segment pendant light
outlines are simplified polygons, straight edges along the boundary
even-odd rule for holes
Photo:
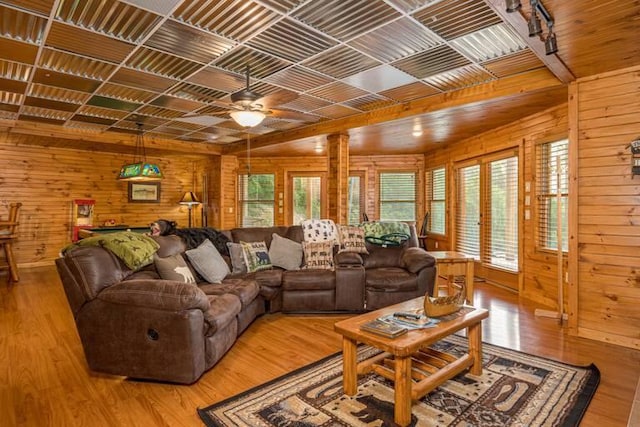
[[[137,123],[138,129],[138,133],[136,136],[135,148],[133,162],[122,166],[119,175],[117,179],[123,181],[160,181],[163,177],[159,167],[157,164],[147,162],[143,136],[142,123]]]

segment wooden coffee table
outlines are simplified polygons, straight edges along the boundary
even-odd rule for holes
[[[385,315],[400,311],[415,311],[423,307],[423,296],[404,302],[337,322],[334,326],[335,331],[343,336],[343,386],[346,394],[352,396],[357,393],[357,376],[373,371],[393,381],[395,393],[394,421],[401,426],[406,426],[410,423],[412,400],[418,400],[444,382],[470,367],[470,372],[475,375],[482,375],[482,344],[481,321],[489,316],[487,309],[464,307],[457,317],[451,320],[442,320],[434,327],[411,331],[396,338],[388,338],[361,330],[360,325]],[[428,348],[430,345],[464,328],[467,330],[469,352],[460,358]],[[357,363],[357,343],[364,343],[383,350],[383,353]]]

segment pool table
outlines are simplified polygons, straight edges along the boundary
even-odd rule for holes
[[[81,239],[98,235],[102,234],[106,234],[121,231],[130,231],[138,233],[150,233],[150,226],[138,226],[118,225],[115,226],[103,227],[83,228],[78,231],[78,238]]]

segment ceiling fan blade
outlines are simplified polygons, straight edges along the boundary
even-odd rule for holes
[[[256,100],[256,103],[262,104],[266,108],[270,108],[285,104],[294,100],[298,98],[299,94],[293,91],[282,89],[269,94],[262,97]]]

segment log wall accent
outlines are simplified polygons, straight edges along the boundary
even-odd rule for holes
[[[574,235],[576,256],[571,258],[571,273],[577,280],[572,280],[571,299],[576,305],[573,325],[580,336],[635,348],[640,348],[640,221],[640,178],[632,175],[629,143],[640,136],[640,66],[579,80],[573,85],[570,111],[575,111],[572,122],[577,138],[577,164],[574,169],[577,185],[577,226]]]
[[[195,187],[192,182],[194,165],[196,169],[196,177],[200,176],[209,156],[168,156],[160,158],[148,156],[149,160],[159,164],[165,177],[161,182],[161,203],[128,203],[128,183],[116,181],[116,177],[122,164],[132,159],[131,156],[54,147],[47,147],[47,137],[20,135],[0,132],[0,218],[6,218],[5,203],[23,202],[20,214],[19,236],[13,248],[19,266],[29,266],[51,264],[61,249],[71,241],[71,212],[73,199],[96,199],[94,225],[98,225],[109,219],[132,226],[145,226],[161,217],[175,220],[182,226],[186,226],[188,221],[188,210],[177,203],[185,192]],[[195,224],[200,224],[200,208],[195,208],[193,217]],[[195,183],[196,192],[200,192],[199,184]],[[29,143],[23,144],[23,139],[29,139]],[[36,144],[35,138],[43,138]]]
[[[332,219],[339,224],[346,224],[348,220],[348,189],[349,167],[349,136],[346,134],[333,134],[328,136],[327,140],[328,166],[328,193],[327,197],[328,205],[328,218]]]

